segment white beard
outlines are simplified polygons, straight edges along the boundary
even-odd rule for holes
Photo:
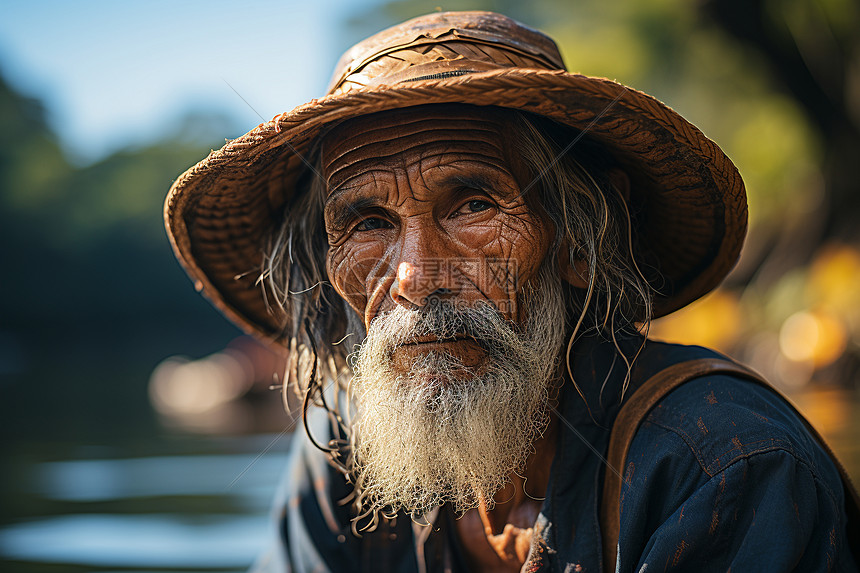
[[[459,513],[473,508],[482,500],[492,507],[493,495],[508,482],[510,473],[523,468],[534,442],[548,424],[548,397],[563,342],[564,306],[560,280],[545,271],[537,278],[542,287],[531,293],[525,330],[521,333],[486,303],[462,311],[436,304],[419,311],[400,307],[375,319],[362,346],[351,357],[353,372],[351,388],[358,411],[352,425],[352,471],[357,493],[356,504],[365,516],[404,510],[415,517],[447,502]],[[407,374],[396,374],[391,363],[394,350],[415,337],[432,334],[442,338],[465,332],[480,342],[487,357],[477,368],[464,365],[460,359],[445,352],[432,351],[415,361]]]

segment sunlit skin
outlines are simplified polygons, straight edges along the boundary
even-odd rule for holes
[[[482,300],[495,306],[505,317],[522,325],[527,312],[521,303],[523,286],[533,279],[548,252],[552,238],[551,226],[529,206],[519,191],[528,184],[528,175],[504,143],[510,127],[496,111],[447,107],[391,112],[352,120],[325,136],[320,159],[328,188],[324,214],[329,246],[326,271],[335,289],[363,319],[366,327],[380,314],[398,305],[413,308],[433,303],[435,297],[470,307]],[[544,493],[555,448],[556,425],[554,417],[548,430],[538,441],[522,475],[510,474],[511,483],[496,494],[492,511],[484,503],[458,521],[458,531],[475,569],[490,571],[519,571],[528,554],[534,522]],[[467,367],[479,369],[485,354],[480,345],[470,339],[456,337],[450,340],[416,340],[395,352],[395,368],[408,369],[415,358],[433,349],[442,349],[461,358]]]

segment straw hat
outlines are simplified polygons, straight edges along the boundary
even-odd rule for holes
[[[293,198],[295,183],[308,168],[304,157],[320,133],[338,122],[370,113],[425,104],[454,102],[505,107],[539,114],[585,132],[611,152],[630,177],[637,213],[636,222],[642,248],[658,263],[662,277],[654,304],[655,316],[666,315],[711,291],[736,263],[746,231],[747,209],[744,185],[734,165],[712,141],[671,109],[651,97],[609,80],[567,73],[553,40],[507,17],[487,12],[446,12],[419,17],[379,33],[351,48],[339,61],[327,95],[282,114],[219,149],[181,175],[172,186],[165,204],[165,222],[174,251],[197,287],[213,304],[246,330],[263,337],[277,338],[285,317],[270,314],[258,283],[264,238]]]

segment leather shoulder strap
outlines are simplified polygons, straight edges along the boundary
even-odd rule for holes
[[[600,522],[603,548],[604,568],[607,572],[615,571],[620,530],[620,503],[623,485],[630,485],[622,476],[628,451],[638,429],[652,408],[671,391],[688,381],[702,376],[714,374],[728,374],[764,385],[783,397],[785,401],[803,421],[807,429],[824,449],[833,461],[842,478],[848,519],[847,539],[860,539],[860,499],[846,471],[818,432],[782,394],[751,369],[729,360],[718,358],[703,358],[675,364],[655,374],[633,393],[620,410],[611,431],[600,511]],[[858,549],[852,549],[857,557]]]

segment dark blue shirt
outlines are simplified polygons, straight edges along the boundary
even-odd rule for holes
[[[727,375],[708,375],[682,385],[657,404],[635,436],[623,468],[616,468],[630,483],[623,488],[617,571],[643,573],[662,571],[857,571],[845,533],[844,493],[836,467],[783,399],[767,388]],[[358,538],[351,533],[349,504],[339,503],[351,493],[347,484],[300,432],[296,432],[289,467],[274,511],[278,530],[270,551],[258,561],[254,571],[384,571],[407,572],[468,571],[449,513],[443,508],[429,517],[434,527],[420,526],[402,517]],[[584,397],[567,384],[559,406],[559,439],[543,506],[535,526],[535,541],[524,571],[603,572],[598,512],[603,478],[610,428],[619,410],[627,368],[612,343],[591,338],[576,343],[573,376]],[[626,396],[650,377],[673,363],[718,355],[709,349],[648,342],[636,358]],[[327,418],[317,412],[311,424],[317,438],[328,438]],[[634,356],[642,339],[630,338],[620,342],[625,355]]]

